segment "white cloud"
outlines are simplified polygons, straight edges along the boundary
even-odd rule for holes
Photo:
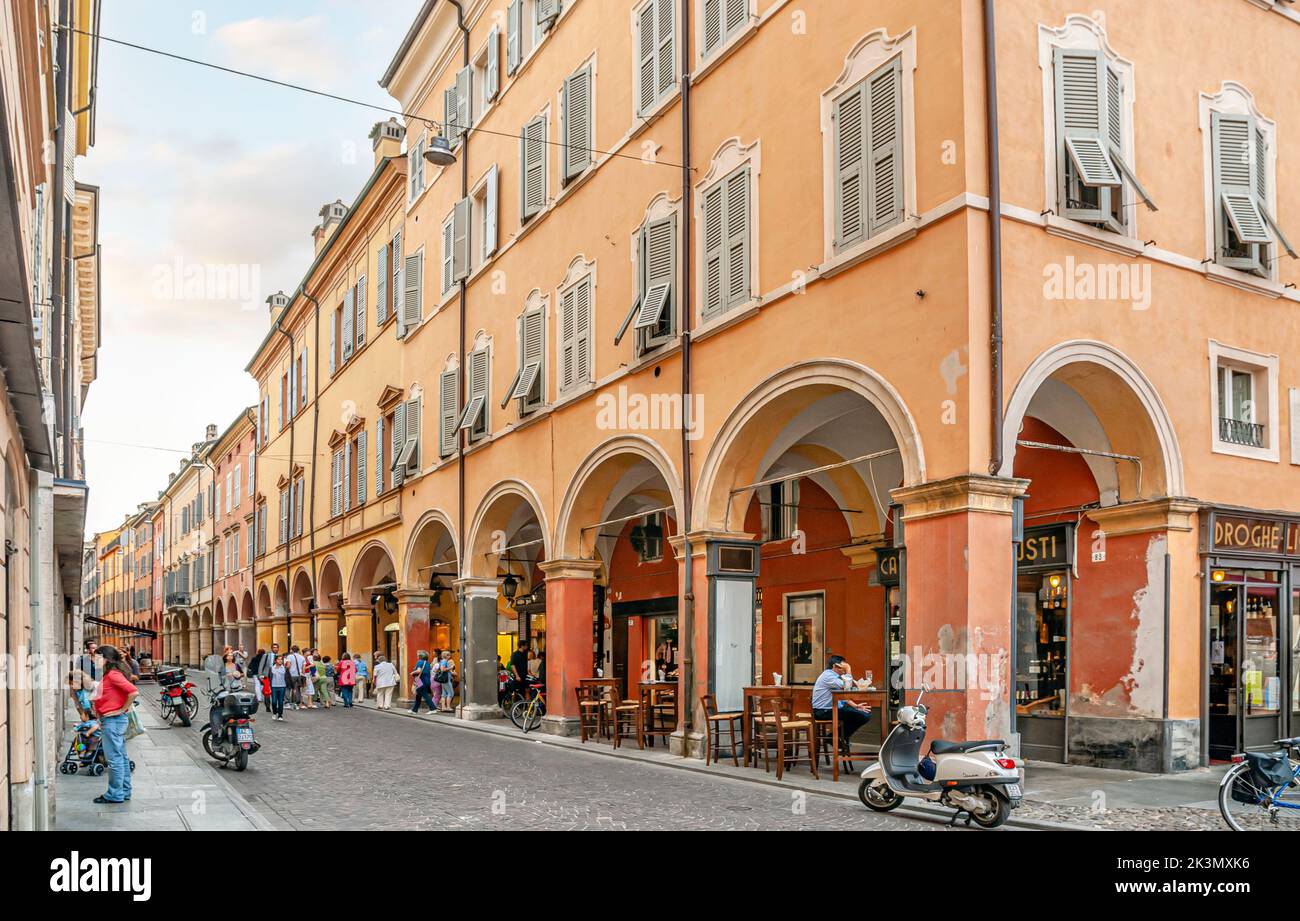
[[[227,56],[229,66],[282,80],[302,82],[316,89],[337,86],[340,52],[323,16],[310,16],[299,19],[257,17],[228,24],[216,30],[215,37]]]

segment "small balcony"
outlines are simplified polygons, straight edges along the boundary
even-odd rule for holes
[[[1235,419],[1220,417],[1219,422],[1219,440],[1225,443],[1260,448],[1264,447],[1265,427],[1261,424],[1240,421]]]
[[[191,595],[187,592],[172,592],[165,595],[165,604],[168,609],[189,607],[191,601]]]

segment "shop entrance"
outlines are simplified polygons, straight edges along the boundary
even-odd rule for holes
[[[1073,527],[1066,523],[1027,529],[1017,551],[1016,634],[1015,659],[1015,703],[1022,755],[1028,758],[1059,763],[1067,762],[1067,739],[1070,627],[1070,562],[1072,558]]]
[[[1213,569],[1210,575],[1208,624],[1209,636],[1209,752],[1211,759],[1226,760],[1243,749],[1267,749],[1284,734],[1281,659],[1283,617],[1281,573],[1276,571]],[[1292,592],[1292,620],[1297,616],[1295,596]]]
[[[677,676],[679,652],[677,601],[675,597],[612,603],[612,677],[619,681],[621,694],[625,696],[641,682],[651,680],[675,680]]]

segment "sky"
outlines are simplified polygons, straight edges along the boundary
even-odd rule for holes
[[[339,199],[350,205],[373,169],[368,130],[387,114],[131,49],[106,40],[100,42],[95,146],[77,164],[77,180],[100,186],[102,265],[102,330],[98,372],[83,409],[89,494],[87,535],[117,526],[144,501],[153,500],[210,422],[223,432],[242,409],[257,403],[256,383],[244,370],[270,326],[265,299],[274,292],[294,292],[314,256],[310,234],[323,204]],[[393,108],[398,105],[377,83],[421,5],[421,0],[278,2],[228,0],[205,7],[157,0],[103,0],[101,35]]]

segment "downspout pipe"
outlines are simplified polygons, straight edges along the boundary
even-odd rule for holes
[[[287,596],[286,602],[287,606],[286,611],[288,646],[292,649],[293,642],[291,612],[292,604],[292,591],[288,545],[286,541],[285,550],[284,575],[286,584]],[[293,495],[292,490],[296,427],[290,412],[287,422],[290,428],[289,451],[287,468],[290,487],[289,521],[291,526],[293,511]],[[288,344],[290,375],[295,374],[294,363],[294,340],[292,335],[282,328],[283,319],[292,302],[278,316],[274,325],[274,330],[286,338]],[[310,643],[310,634],[307,642]],[[274,607],[274,598],[272,602]]]
[[[692,0],[681,0],[681,106],[682,162],[681,189],[682,206],[680,263],[682,280],[679,312],[682,319],[681,397],[683,406],[681,441],[683,480],[683,508],[679,527],[682,534],[685,565],[681,614],[681,635],[687,639],[681,646],[683,654],[679,672],[681,698],[687,705],[678,708],[683,757],[690,755],[689,737],[694,721],[694,676],[695,598],[693,580],[694,565],[689,534],[693,515],[693,503],[690,428],[697,422],[687,415],[692,411],[691,323],[693,307],[692,278],[691,274],[693,237],[692,231],[693,193],[691,162],[692,151],[691,76],[692,50]]]
[[[52,312],[50,325],[52,361],[49,376],[55,407],[54,427],[56,438],[61,433],[70,436],[66,414],[64,369],[70,362],[70,357],[62,355],[65,350],[64,324],[67,312],[66,297],[71,236],[68,227],[65,181],[66,132],[76,128],[67,118],[70,72],[70,47],[72,34],[67,24],[70,20],[70,0],[59,0],[59,22],[65,25],[58,31],[55,91],[56,118],[53,186],[54,190],[52,240],[55,257],[51,280],[50,300]],[[69,438],[64,441],[64,454],[70,454]],[[71,478],[65,466],[64,475]],[[55,464],[57,470],[57,446]]]
[[[310,474],[310,484],[304,502],[309,520],[308,529],[309,544],[311,556],[311,580],[314,594],[319,595],[319,591],[316,554],[314,502],[318,464],[319,407],[320,385],[319,373],[313,376],[312,460]],[[320,359],[320,318],[321,306],[317,299],[303,288],[299,293],[314,305],[314,337],[313,352],[318,363]],[[346,612],[343,612],[343,622],[346,627]],[[340,608],[344,603],[340,595]],[[372,662],[375,650],[371,650]]]
[[[1005,448],[1003,441],[1003,330],[1001,210],[995,10],[995,0],[984,0],[984,53],[987,152],[989,196],[989,294],[991,311],[990,334],[990,353],[991,369],[990,398],[991,454],[989,466],[990,475],[997,476],[1003,465]]]

